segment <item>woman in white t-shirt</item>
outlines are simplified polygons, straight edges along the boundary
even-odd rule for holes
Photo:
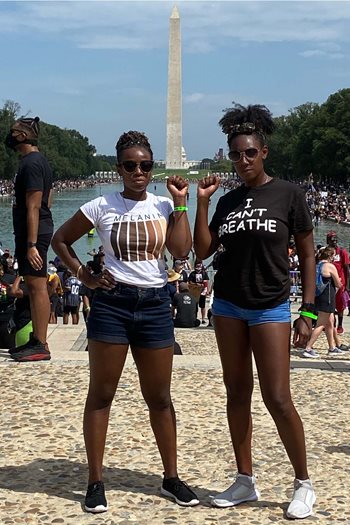
[[[110,409],[130,346],[138,370],[142,393],[149,409],[151,423],[164,467],[164,476],[161,492],[183,506],[192,506],[200,503],[193,491],[178,478],[176,460],[176,429],[175,414],[170,395],[170,386],[173,356],[174,332],[167,286],[167,274],[163,255],[165,246],[173,256],[180,259],[187,256],[192,242],[187,215],[186,196],[189,184],[176,175],[168,179],[167,186],[173,200],[166,197],[159,197],[147,192],[153,165],[153,154],[148,139],[142,132],[130,131],[121,135],[116,145],[118,172],[123,181],[123,191],[102,196],[86,204],[55,233],[52,245],[57,254],[86,287],[96,289],[88,321],[88,331],[90,370],[90,385],[84,413],[84,434],[89,466],[88,488],[85,500],[85,509],[90,512],[103,512],[108,509],[102,478],[102,463]],[[99,276],[93,275],[80,262],[71,245],[94,227],[100,237],[105,255],[105,268]]]

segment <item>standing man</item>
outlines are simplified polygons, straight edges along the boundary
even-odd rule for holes
[[[207,273],[202,262],[200,261],[196,261],[195,266],[195,270],[191,272],[188,279],[190,283],[191,283],[199,288],[200,292],[198,303],[201,313],[201,323],[205,325],[206,302],[206,298],[208,291],[209,278]]]
[[[81,296],[80,289],[82,284],[76,276],[72,275],[72,272],[68,269],[64,272],[63,281],[63,324],[68,324],[69,320],[69,314],[71,314],[73,326],[79,324],[79,311],[81,300]]]
[[[347,305],[346,296],[345,292],[348,286],[349,270],[349,256],[345,248],[340,248],[338,245],[337,235],[335,231],[329,231],[327,234],[327,245],[335,249],[335,253],[333,263],[337,270],[340,279],[342,283],[342,287],[337,290],[336,297],[336,310],[338,317],[338,325],[336,329],[338,335],[344,334],[343,321],[343,313]]]
[[[28,290],[33,328],[29,341],[10,354],[15,361],[36,361],[47,360],[51,358],[46,342],[48,324],[50,313],[50,304],[47,288],[47,253],[53,232],[53,223],[50,209],[52,192],[52,172],[47,160],[39,151],[37,144],[39,132],[39,117],[33,118],[20,118],[12,126],[6,138],[5,144],[10,148],[19,153],[21,157],[17,174],[14,183],[15,195],[13,207],[13,223],[15,238],[15,255],[18,261],[19,269],[19,275],[23,276]]]

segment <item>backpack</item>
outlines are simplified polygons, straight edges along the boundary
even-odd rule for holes
[[[316,283],[315,296],[317,297],[321,295],[326,288],[330,285],[330,281],[325,282],[323,281],[322,272],[322,267],[325,261],[323,262],[319,262],[316,266]]]

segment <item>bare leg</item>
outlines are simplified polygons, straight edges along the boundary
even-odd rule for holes
[[[325,332],[329,348],[332,349],[335,347],[334,331],[336,334],[336,330],[334,328],[334,315],[335,314],[331,313],[328,320],[327,324],[325,326]]]
[[[141,389],[144,398],[148,406],[151,426],[154,433],[163,464],[165,478],[177,477],[176,423],[176,418],[174,408],[171,399],[170,390],[173,356],[173,346],[162,349],[145,349],[132,347],[133,356],[138,370]]]
[[[37,339],[43,343],[46,343],[48,323],[50,316],[50,302],[47,289],[46,277],[29,276],[28,275],[24,277],[28,292],[30,301],[30,305],[33,328],[33,334]]]
[[[313,331],[309,341],[308,342],[306,347],[311,348],[315,343],[318,338],[322,332],[325,327],[326,330],[326,326],[329,325],[330,314],[325,312],[319,312],[316,326]],[[327,331],[326,334],[327,336]]]
[[[305,440],[302,422],[295,408],[291,398],[290,385],[290,323],[268,323],[250,327],[251,341],[258,372],[261,390],[264,402],[275,422],[281,439],[294,469],[296,478],[303,480],[308,478],[305,444]]]
[[[89,389],[84,412],[84,436],[88,462],[89,466],[89,484],[96,481],[102,480],[102,470],[104,450],[109,418],[110,409],[123,368],[127,354],[128,345],[116,345],[90,340],[89,345],[90,378]]]
[[[251,446],[252,430],[251,407],[251,399],[253,388],[252,355],[250,345],[248,328],[245,322],[234,319],[218,316],[214,316],[214,327],[223,370],[223,377],[227,394],[227,417],[238,470],[240,474],[252,475],[252,459]]]

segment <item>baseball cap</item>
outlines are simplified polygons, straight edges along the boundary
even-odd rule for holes
[[[327,232],[327,239],[333,238],[337,238],[337,233],[335,231],[331,230]]]
[[[51,265],[50,266],[49,264],[48,269],[47,271],[48,275],[52,275],[57,272],[57,268],[55,266]]]

